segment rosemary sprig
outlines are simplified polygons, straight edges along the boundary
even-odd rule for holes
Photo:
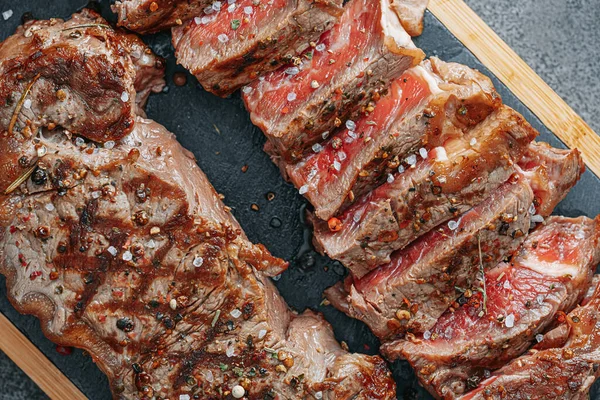
[[[13,135],[13,130],[16,123],[24,102],[32,87],[35,82],[40,78],[40,74],[37,74],[27,86],[25,90],[22,94],[18,102],[8,127],[8,131],[9,135]]]
[[[5,195],[9,195],[15,190],[30,177],[35,170],[37,166],[37,163],[27,170],[12,183],[5,189],[3,193]]]
[[[66,28],[65,28],[61,31],[75,30],[73,29],[85,28],[98,27],[106,29],[111,29],[113,28],[109,25],[103,24],[81,24],[83,25],[78,25]]]

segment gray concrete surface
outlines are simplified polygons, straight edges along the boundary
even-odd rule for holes
[[[600,118],[594,113],[600,103],[600,60],[600,32],[597,28],[597,23],[600,19],[600,0],[529,0],[525,1],[503,0],[465,0],[479,15],[565,99],[596,131],[600,133]],[[0,351],[0,400],[42,399],[45,395]]]

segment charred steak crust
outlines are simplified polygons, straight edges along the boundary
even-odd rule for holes
[[[234,387],[243,388],[248,399],[278,398],[375,399],[395,399],[395,386],[385,362],[378,357],[347,353],[334,339],[331,328],[320,315],[310,312],[300,315],[291,312],[268,278],[287,269],[287,263],[270,255],[263,246],[251,245],[192,157],[163,126],[136,115],[126,130],[116,131],[103,146],[92,140],[98,135],[87,137],[87,126],[80,130],[44,121],[29,135],[19,128],[0,136],[0,155],[9,154],[14,160],[29,159],[30,173],[22,174],[0,197],[0,272],[7,277],[9,299],[18,311],[38,316],[45,334],[58,344],[86,349],[109,379],[115,399],[174,398],[183,395],[214,399],[230,395]],[[157,73],[141,60],[138,69],[119,46],[87,46],[88,58],[120,60],[129,66],[118,81],[130,92],[126,107],[98,109],[92,120],[87,108],[79,109],[78,121],[121,120],[116,111],[128,116],[136,111],[135,96],[157,87]],[[94,15],[94,27],[82,27],[78,38],[59,35],[60,43],[76,39],[93,44],[99,34],[109,43],[120,38],[105,22]],[[84,11],[66,22],[56,20],[36,23],[62,32],[91,14]],[[100,85],[104,75],[96,73],[83,82],[63,83],[66,94],[79,93],[75,84]],[[27,95],[34,111],[46,103],[35,96],[40,77]],[[31,44],[17,36],[8,40],[19,55]],[[15,85],[11,74],[2,77],[5,86]]]
[[[211,11],[172,30],[175,53],[178,62],[193,73],[206,90],[222,97],[229,95],[241,87],[293,60],[297,60],[320,36],[334,25],[343,11],[342,0],[315,1],[311,0],[277,0],[259,3],[245,0]],[[228,7],[233,7],[230,13]]]

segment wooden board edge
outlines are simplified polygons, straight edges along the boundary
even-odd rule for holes
[[[0,349],[48,395],[52,400],[83,400],[87,398],[48,358],[15,327],[6,316],[0,313]]]
[[[590,170],[600,177],[600,138],[582,118],[538,75],[462,0],[430,0],[429,9],[435,17],[439,19],[454,36],[460,41],[524,103],[552,132],[570,148],[577,148],[581,153],[584,161]]]

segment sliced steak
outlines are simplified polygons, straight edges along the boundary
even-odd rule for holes
[[[206,7],[211,8],[215,0],[118,0],[112,7],[112,11],[118,14],[118,25],[142,34],[152,33],[175,26],[180,25],[185,21],[201,14]]]
[[[497,96],[489,79],[465,66],[445,63],[436,58],[408,71],[392,83],[388,94],[379,101],[374,111],[354,122],[347,123],[347,129],[341,130],[323,146],[319,144],[313,146],[313,152],[297,164],[280,161],[281,168],[289,179],[313,205],[318,218],[327,220],[348,206],[356,198],[378,186],[399,169],[409,167],[410,155],[422,148],[429,150],[442,145],[452,138],[463,135],[463,131],[483,120],[496,108],[501,105],[501,99]]]
[[[332,0],[317,2],[310,0],[276,0],[268,2],[257,2],[253,0],[241,0],[216,10],[209,8],[210,13],[195,18],[184,25],[173,29],[173,43],[178,63],[191,71],[206,90],[220,96],[226,96],[243,86],[295,59],[310,47],[310,43],[316,41],[323,33],[331,29],[343,11],[342,0]]]
[[[585,168],[580,152],[576,149],[566,150],[554,148],[546,143],[536,142],[531,145],[521,161],[519,165],[530,182],[535,196],[534,202],[538,214],[544,217],[549,216],[557,205],[564,199],[570,190],[578,181],[583,173]]]
[[[462,395],[475,386],[492,370],[499,368],[526,351],[535,340],[541,341],[541,334],[561,312],[569,312],[583,297],[590,286],[593,273],[600,261],[600,227],[596,221],[583,217],[575,219],[560,217],[552,217],[531,234],[510,263],[501,263],[498,267],[486,272],[485,299],[480,292],[473,294],[465,293],[459,307],[445,313],[431,330],[417,337],[384,345],[383,352],[391,360],[400,358],[409,360],[421,382],[429,391],[444,399],[450,399]]]
[[[428,4],[429,0],[391,0],[391,6],[397,13],[405,30],[413,37],[421,35],[423,28],[423,22],[424,14]]]
[[[426,158],[420,160],[412,167],[390,176],[387,182],[359,200],[337,218],[333,231],[327,222],[315,221],[314,242],[317,249],[340,261],[352,271],[357,278],[362,276],[357,272],[389,262],[391,253],[402,248],[440,224],[467,211],[481,202],[508,179],[515,171],[513,165],[520,160],[537,133],[518,113],[508,107],[503,106],[462,137],[449,140],[442,146],[423,154]]]
[[[333,305],[355,318],[364,321],[380,339],[393,339],[407,332],[421,333],[432,328],[438,319],[460,295],[456,288],[469,289],[478,285],[482,270],[495,266],[504,257],[512,254],[523,240],[529,228],[530,218],[528,210],[534,198],[531,188],[522,176],[516,174],[509,181],[493,192],[489,198],[460,217],[431,231],[403,250],[394,253],[391,262],[376,269],[360,279],[349,278],[335,289],[328,289],[326,295]]]
[[[341,399],[395,399],[394,383],[382,358],[349,354],[336,343],[331,329],[322,317],[311,312],[300,315],[291,312],[268,278],[285,270],[288,264],[270,255],[264,247],[251,244],[198,167],[192,155],[178,144],[174,136],[158,124],[137,115],[119,142],[94,143],[100,128],[91,124],[114,117],[111,107],[97,110],[92,119],[88,109],[80,109],[79,118],[90,123],[77,135],[61,127],[40,127],[40,135],[26,136],[20,131],[0,136],[0,154],[14,154],[16,158],[30,160],[31,172],[22,175],[0,195],[0,272],[6,276],[9,299],[18,311],[38,316],[44,333],[58,344],[86,349],[108,377],[115,398],[227,398],[241,390],[250,399],[276,398]],[[93,38],[110,28],[86,27],[82,34],[98,29],[79,45],[91,63],[95,57],[118,60],[119,48],[96,47]],[[105,76],[100,73],[86,77],[87,86],[100,88]],[[16,85],[13,75],[3,75],[3,85]],[[65,91],[77,93],[78,86],[65,85]],[[56,46],[68,48],[69,36]],[[129,116],[129,107],[118,111]],[[29,158],[33,148],[37,158]],[[79,71],[75,62],[72,75]],[[32,102],[31,109],[42,107]]]
[[[299,161],[304,153],[314,144],[321,141],[324,132],[331,131],[347,119],[356,119],[360,114],[368,111],[387,89],[392,81],[409,68],[421,62],[424,56],[423,52],[415,47],[410,37],[403,29],[398,18],[390,8],[388,0],[351,0],[337,24],[320,38],[313,48],[292,63],[268,75],[243,90],[243,96],[253,123],[263,130],[269,140],[266,150],[274,157],[281,157],[288,161]]]
[[[459,398],[463,400],[501,400],[542,399],[575,400],[588,399],[591,386],[600,374],[600,331],[598,327],[600,319],[600,288],[597,287],[594,295],[589,303],[574,310],[566,317],[565,324],[557,329],[567,328],[564,345],[539,351],[533,351],[512,361],[482,382],[477,389]]]

